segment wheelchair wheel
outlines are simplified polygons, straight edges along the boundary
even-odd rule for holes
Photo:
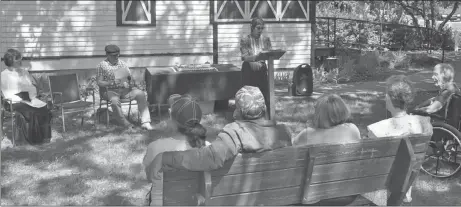
[[[461,168],[461,133],[455,128],[445,123],[441,122],[434,122],[433,125],[433,134],[423,162],[421,168],[424,172],[434,177],[443,178],[451,177],[458,172]]]

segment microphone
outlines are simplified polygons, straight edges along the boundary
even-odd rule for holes
[[[131,78],[132,80],[131,76],[128,76],[127,78],[130,90],[132,86],[131,85]]]

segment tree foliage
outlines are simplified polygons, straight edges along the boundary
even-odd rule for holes
[[[361,1],[318,1],[317,8],[317,17],[331,17],[362,20],[373,22],[382,23],[386,25],[372,24],[367,24],[351,21],[336,21],[336,38],[331,37],[334,29],[330,23],[330,38],[340,43],[349,42],[354,42],[362,44],[376,44],[393,45],[398,44],[402,47],[415,48],[425,45],[437,45],[436,47],[442,46],[442,40],[446,40],[451,38],[452,33],[450,29],[446,27],[446,23],[449,21],[459,8],[460,1],[445,1],[441,0],[415,1],[404,0],[382,1],[373,1],[369,0]],[[328,26],[318,24],[319,33],[328,33]],[[399,26],[401,25],[415,26],[420,28]],[[442,14],[449,14],[443,18]]]

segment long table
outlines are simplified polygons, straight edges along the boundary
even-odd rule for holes
[[[241,69],[231,64],[219,64],[211,66],[216,68],[218,71],[198,71],[176,72],[170,68],[146,67],[145,78],[148,102],[152,105],[167,104],[168,97],[172,94],[190,94],[199,100],[197,101],[225,101],[234,97],[236,92],[242,87]]]

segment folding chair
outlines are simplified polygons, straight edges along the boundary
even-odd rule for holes
[[[85,93],[84,97],[83,101],[80,94],[80,88],[78,82],[77,74],[68,74],[64,75],[56,75],[48,77],[49,81],[50,88],[52,95],[52,101],[53,105],[58,107],[61,111],[61,116],[63,124],[63,132],[65,132],[65,114],[78,112],[82,112],[86,111],[88,106],[93,105],[93,111],[96,117],[95,108],[95,103],[94,88],[89,87],[85,88],[86,92],[90,92],[91,90],[93,97],[93,102],[87,101],[87,93]],[[84,117],[82,115],[81,122],[82,126]]]
[[[4,98],[3,93],[2,94],[0,90],[2,109],[0,113],[1,113],[2,124],[5,118],[5,114],[7,114],[8,113],[11,120],[11,122],[12,128],[11,126],[12,134],[12,143],[14,147],[15,145],[15,125],[15,112],[13,109],[13,104],[11,100],[9,99]],[[1,127],[3,127],[2,125]]]
[[[108,126],[109,122],[109,108],[110,100],[104,97],[107,92],[107,87],[105,87],[99,86],[100,103],[99,106],[98,110],[99,112],[102,108],[104,104],[105,105],[106,113],[106,126]],[[131,110],[131,105],[136,103],[136,101],[134,100],[126,99],[122,99],[121,97],[120,101],[122,105],[122,106],[128,104],[129,107],[128,112],[128,119],[130,118]],[[138,111],[138,121],[140,120],[140,116]],[[131,83],[131,77],[128,77],[128,79]],[[98,116],[98,122],[100,122],[100,116]]]

